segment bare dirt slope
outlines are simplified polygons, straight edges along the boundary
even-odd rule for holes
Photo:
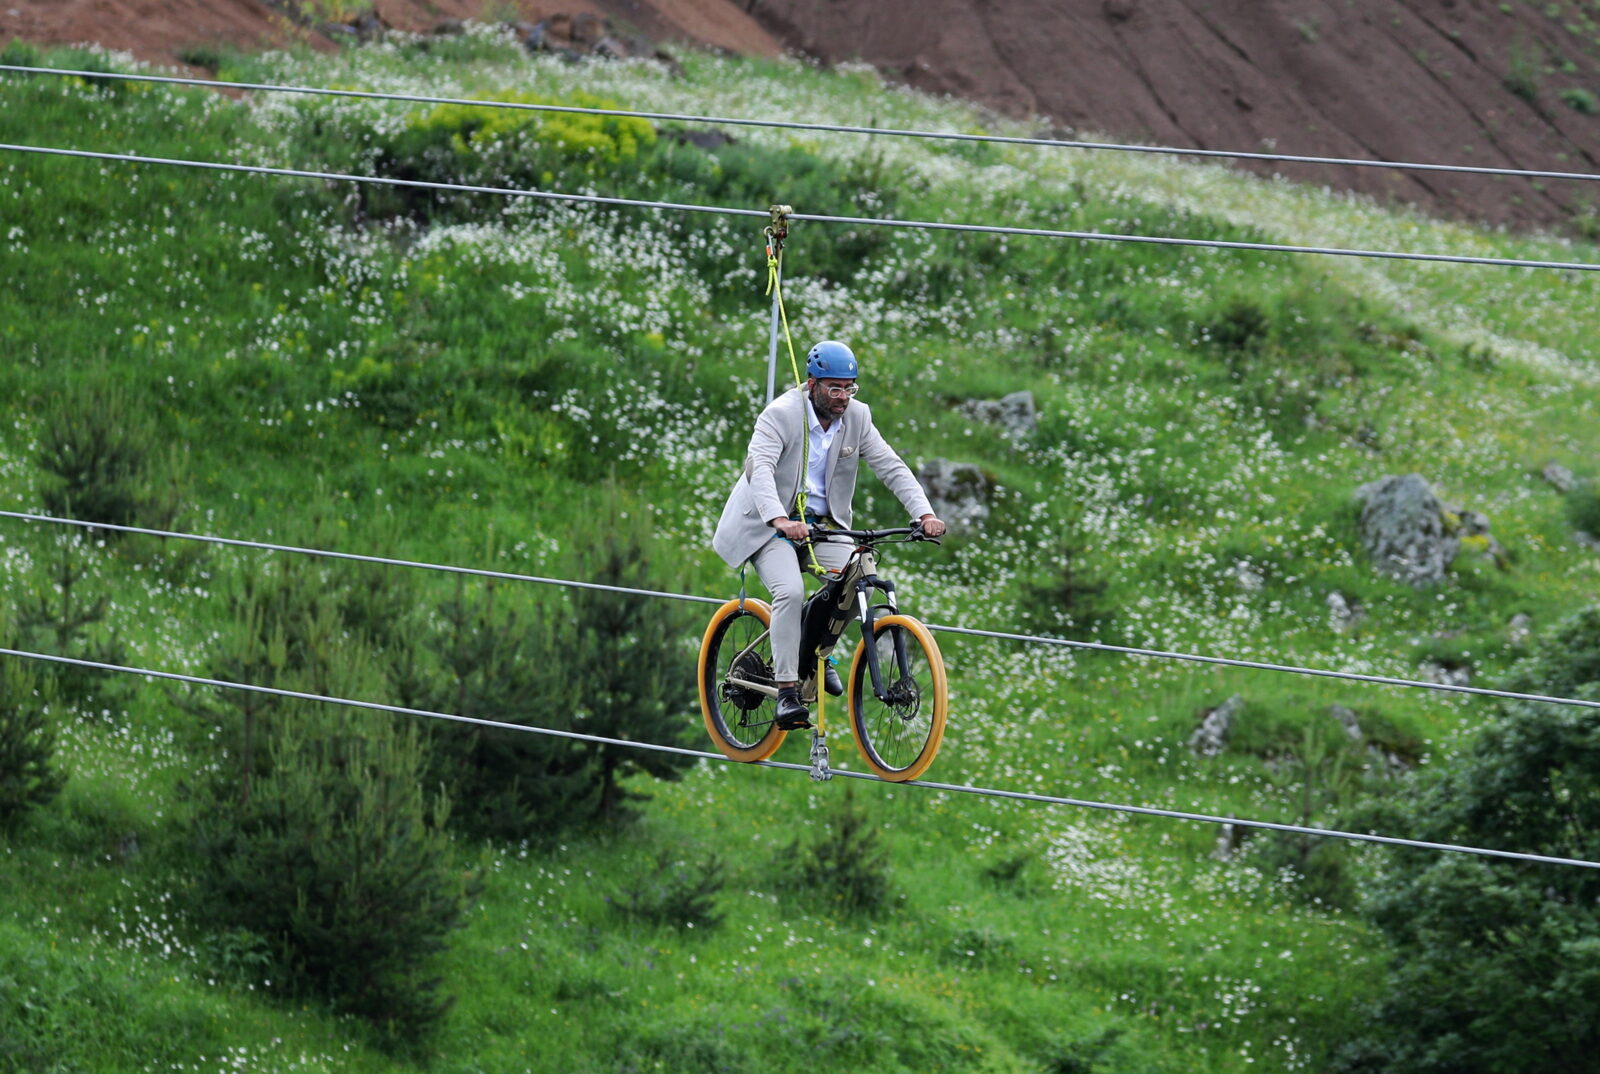
[[[918,6],[826,0],[760,0],[755,13],[786,42],[826,61],[862,58],[919,88],[977,99],[1007,113],[1045,115],[1065,126],[1146,142],[1184,147],[1595,173],[1600,150],[1598,27],[1579,4],[1463,0],[923,0]],[[1432,211],[1509,223],[1557,223],[1581,205],[1600,201],[1600,183],[1513,180],[1375,169],[1282,166],[1293,177],[1418,203]]]
[[[515,12],[528,22],[559,13],[605,15],[662,43],[680,39],[763,56],[794,48],[830,62],[861,59],[918,88],[968,97],[1000,111],[1086,134],[1184,147],[1595,173],[1600,155],[1600,28],[1582,0],[1537,4],[1522,0],[1076,0],[616,0],[374,0],[383,22],[405,30],[430,30],[446,19]],[[283,13],[287,0],[0,0],[0,43],[12,37],[44,43],[94,41],[170,64],[184,47],[222,42],[245,48],[280,43],[296,31]],[[1384,169],[1281,164],[1284,175],[1416,204],[1432,212],[1517,225],[1560,226],[1600,200],[1600,183],[1528,180]]]
[[[288,16],[298,6],[281,0],[0,0],[0,43],[13,38],[44,44],[96,43],[128,52],[150,62],[173,63],[178,52],[192,46],[222,44],[244,48],[282,45],[294,37],[324,47],[334,47],[327,36],[301,26]],[[659,41],[687,41],[745,54],[776,55],[783,48],[776,38],[729,0],[377,0],[370,6],[386,26],[413,32],[428,32],[451,20],[514,15],[530,23],[558,14],[591,14],[617,19]]]

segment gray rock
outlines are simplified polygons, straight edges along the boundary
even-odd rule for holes
[[[660,131],[661,138],[707,150],[712,150],[736,143],[736,139],[731,135],[721,131],[705,129],[676,129]]]
[[[1532,638],[1532,618],[1525,613],[1516,613],[1509,622],[1507,630],[1507,642],[1513,646],[1525,646]]]
[[[1330,713],[1340,724],[1352,740],[1356,742],[1362,742],[1364,737],[1357,714],[1349,708],[1335,704],[1330,707]]]
[[[1133,17],[1137,8],[1136,0],[1102,0],[1102,10],[1107,20],[1113,23],[1122,23]]]
[[[1421,665],[1422,677],[1427,681],[1444,685],[1469,685],[1472,677],[1472,667],[1463,665],[1453,667],[1428,660]]]
[[[1403,476],[1390,475],[1357,488],[1355,495],[1361,505],[1360,532],[1364,546],[1378,571],[1390,577],[1421,589],[1442,582],[1459,548],[1459,536],[1447,531],[1441,504],[1426,480],[1416,473]]]
[[[1234,720],[1245,704],[1242,695],[1236,694],[1231,696],[1220,705],[1208,711],[1201,724],[1190,737],[1188,744],[1193,751],[1203,756],[1215,756],[1225,747]]]
[[[959,412],[966,414],[976,420],[1000,425],[1003,435],[1014,440],[1021,439],[1032,433],[1037,424],[1036,402],[1031,391],[1022,390],[1004,396],[998,400],[971,400],[958,407]]]
[[[1551,460],[1541,471],[1541,477],[1559,492],[1565,494],[1571,491],[1576,485],[1575,476],[1571,470]]]
[[[1574,533],[1574,540],[1580,547],[1590,551],[1600,552],[1600,539],[1584,530],[1576,530]]]
[[[952,528],[971,530],[988,518],[994,482],[984,470],[975,464],[955,462],[940,458],[926,460],[916,473],[928,496],[934,512]]]
[[[1346,633],[1353,629],[1364,617],[1364,612],[1338,591],[1331,591],[1326,598],[1329,614],[1330,626],[1338,633]]]

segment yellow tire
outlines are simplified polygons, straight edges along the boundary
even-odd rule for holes
[[[699,694],[705,726],[717,750],[734,761],[749,762],[764,760],[777,751],[787,734],[775,724],[775,698],[730,682],[731,678],[768,685],[773,682],[769,606],[763,601],[747,598],[729,600],[715,611],[703,636],[698,667]]]
[[[880,673],[886,688],[886,698],[874,696],[864,640],[857,646],[848,682],[848,705],[855,742],[869,768],[884,780],[899,782],[919,778],[933,762],[941,745],[947,719],[948,691],[943,658],[930,631],[915,618],[895,613],[875,620],[873,643],[877,650]],[[910,676],[901,675],[895,646],[903,641]]]

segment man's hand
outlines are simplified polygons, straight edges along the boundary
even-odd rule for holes
[[[946,524],[931,513],[921,516],[920,521],[923,533],[930,538],[940,538],[946,531]]]
[[[773,528],[779,533],[792,541],[803,542],[808,538],[810,529],[806,522],[784,518],[778,518],[769,521]]]

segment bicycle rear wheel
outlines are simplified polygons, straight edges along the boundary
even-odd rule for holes
[[[941,744],[947,717],[948,691],[944,664],[938,646],[925,626],[910,616],[894,614],[875,620],[872,640],[885,686],[885,698],[875,697],[866,655],[866,638],[857,646],[850,674],[848,704],[856,744],[869,768],[881,778],[896,782],[916,779],[931,765]],[[909,675],[902,675],[895,649],[903,643]]]
[[[698,678],[703,719],[716,749],[731,759],[744,762],[762,761],[777,751],[787,734],[775,724],[775,697],[739,683],[770,686],[773,681],[769,606],[758,599],[731,600],[719,607],[713,615],[703,637],[699,661]]]

